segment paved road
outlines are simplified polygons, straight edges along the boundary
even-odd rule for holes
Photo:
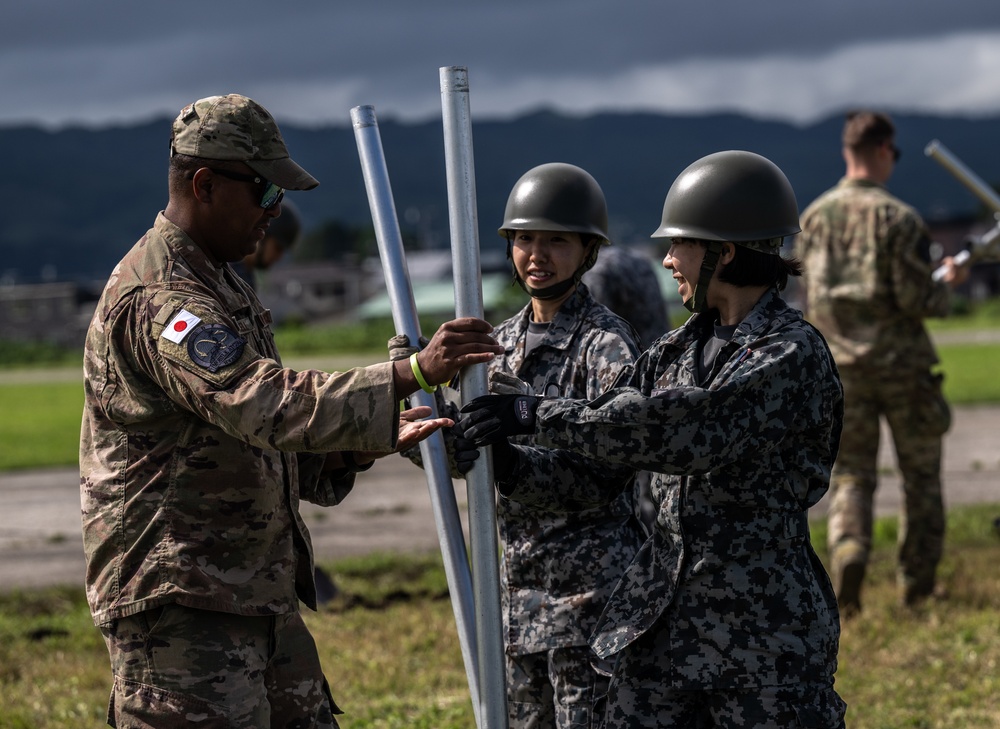
[[[79,517],[78,473],[75,468],[0,474],[0,590],[67,584],[82,584],[84,568]],[[359,477],[355,490],[342,505],[326,510],[306,504],[303,514],[311,532],[317,556],[322,560],[381,551],[407,552],[436,550],[438,543],[431,501],[423,472],[400,456],[390,456]],[[947,503],[951,504],[985,502],[1000,503],[1000,406],[956,408],[954,426],[946,438],[944,472]],[[883,477],[877,500],[879,515],[895,513],[899,506],[899,482],[891,455],[884,446],[880,455]],[[467,505],[463,482],[455,482],[455,492],[460,516],[467,526]],[[825,501],[813,509],[816,516],[825,512]]]

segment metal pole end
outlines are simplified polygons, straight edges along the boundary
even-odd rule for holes
[[[466,66],[446,66],[439,69],[440,79],[440,87],[442,92],[469,92],[468,70]]]
[[[351,109],[350,113],[352,122],[355,128],[372,126],[376,126],[377,122],[373,105],[361,105]]]
[[[936,152],[940,145],[940,142],[936,139],[932,139],[926,146],[924,150],[925,156],[932,156]]]

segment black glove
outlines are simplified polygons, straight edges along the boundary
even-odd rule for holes
[[[453,448],[453,454],[456,470],[461,474],[466,474],[473,466],[474,462],[478,459],[480,454],[479,447],[463,433],[460,423],[457,422],[453,427],[452,431],[455,437],[452,442]]]
[[[518,450],[505,439],[502,439],[491,446],[494,470],[494,479],[497,490],[503,495],[509,497],[514,491],[517,484],[511,480],[515,473],[520,459]]]
[[[390,359],[392,361],[409,358],[411,354],[419,352],[423,348],[429,343],[428,339],[422,336],[419,339],[419,347],[411,346],[408,336],[404,334],[397,334],[390,338],[387,343]]]
[[[459,421],[466,438],[473,440],[479,446],[497,443],[510,436],[535,433],[535,414],[542,397],[523,395],[485,395],[474,399],[463,407],[460,412],[465,416]]]

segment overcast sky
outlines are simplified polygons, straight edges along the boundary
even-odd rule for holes
[[[1000,0],[382,0],[348,3],[338,0],[174,0],[167,2],[124,0],[34,0],[9,4],[0,23],[0,125],[39,123],[52,127],[136,122],[175,113],[188,102],[211,94],[237,92],[256,98],[281,121],[314,124],[348,124],[350,107],[372,103],[380,119],[423,120],[440,116],[439,67],[467,66],[473,118],[509,117],[543,106],[581,115],[603,110],[684,113],[729,111],[805,124],[855,105],[872,105],[892,111],[980,116],[1000,114]]]

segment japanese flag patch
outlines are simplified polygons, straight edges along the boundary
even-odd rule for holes
[[[201,322],[201,318],[182,308],[168,323],[160,336],[179,345],[187,335]]]

